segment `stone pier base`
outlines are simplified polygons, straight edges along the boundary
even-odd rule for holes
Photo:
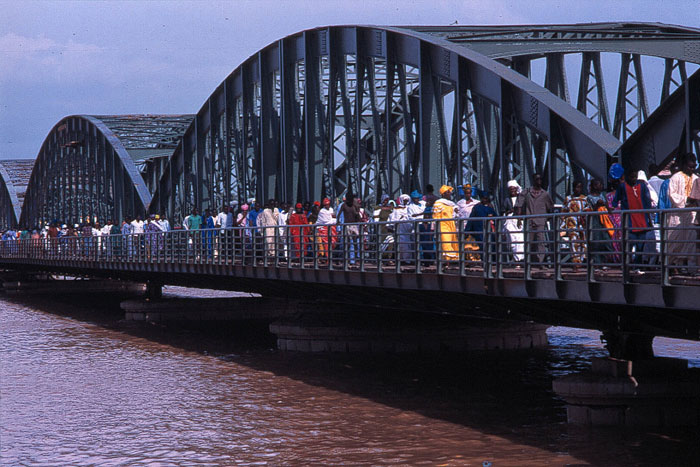
[[[99,294],[104,293],[143,294],[145,290],[145,284],[125,281],[102,279],[51,279],[49,280],[22,280],[6,281],[2,283],[3,290],[9,295],[25,295],[30,296],[39,295],[62,294]]]
[[[648,360],[632,361],[609,358],[598,358],[593,360],[591,372],[568,375],[553,381],[553,391],[567,402],[567,416],[569,423],[596,426],[654,426],[659,427],[700,426],[700,372],[693,369],[688,369],[686,360],[667,358],[655,358]]]
[[[284,351],[358,353],[427,353],[519,349],[528,349],[547,346],[546,326],[532,323],[497,322],[484,320],[470,321],[437,315],[412,316],[407,314],[322,313],[305,313],[292,319],[279,320],[270,324],[270,331],[277,336],[278,348]]]
[[[277,299],[258,297],[228,297],[226,298],[165,298],[161,300],[126,300],[119,305],[125,312],[125,320],[155,322],[159,323],[172,322],[199,322],[272,320],[298,311],[295,303]]]

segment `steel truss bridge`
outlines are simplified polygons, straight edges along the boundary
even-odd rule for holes
[[[496,204],[505,197],[505,180],[514,179],[527,188],[532,172],[542,173],[555,202],[563,199],[574,181],[605,177],[610,163],[619,159],[627,170],[647,169],[651,163],[664,167],[679,153],[700,151],[700,30],[656,23],[596,23],[592,24],[501,26],[332,26],[306,30],[278,40],[247,58],[218,86],[195,115],[68,116],[54,126],[41,147],[28,182],[20,214],[14,169],[0,168],[0,199],[3,226],[37,226],[55,220],[71,223],[153,213],[164,214],[176,225],[193,209],[215,208],[252,197],[290,202],[340,197],[350,191],[373,203],[383,192],[392,196],[433,185],[469,183],[495,193]],[[351,296],[363,288],[449,292],[471,299],[479,293],[529,299],[564,300],[651,307],[648,318],[660,326],[654,310],[695,308],[696,286],[662,272],[662,279],[644,284],[623,274],[614,286],[598,279],[590,271],[574,284],[558,271],[554,276],[491,277],[482,266],[481,279],[467,279],[465,274],[409,273],[400,269],[372,276],[335,270],[278,268],[268,265],[125,261],[108,265],[68,258],[18,258],[3,260],[8,267],[65,270],[147,278],[163,274],[171,280],[202,278],[208,284],[237,277],[237,284],[257,284],[270,292],[283,283],[338,290]],[[697,329],[697,319],[675,315],[674,335],[698,335],[680,329]],[[578,92],[572,99],[570,82]],[[655,89],[659,99],[649,99]]]
[[[342,196],[349,190],[374,203],[383,192],[393,196],[432,185],[468,183],[495,192],[497,203],[505,194],[504,180],[515,179],[526,188],[533,172],[541,172],[555,201],[562,200],[574,181],[595,177],[605,180],[608,164],[620,158],[627,169],[647,169],[651,162],[664,167],[678,152],[698,152],[700,123],[700,78],[695,71],[700,63],[700,29],[655,23],[596,23],[588,24],[500,26],[332,26],[303,31],[270,44],[241,64],[217,87],[196,115],[71,116],[57,123],[41,146],[18,223],[32,226],[59,219],[67,222],[150,213],[164,214],[178,222],[193,208],[212,208],[253,197],[259,200],[273,198],[289,202]],[[0,173],[7,188],[0,187],[2,213],[17,212],[9,181],[12,175]],[[659,91],[658,107],[649,106],[650,88]],[[576,99],[570,99],[570,82],[578,83]],[[13,225],[12,216],[5,215],[5,225]],[[619,84],[606,86],[606,78]]]
[[[499,217],[357,224],[359,234],[352,234],[347,225],[250,227],[105,236],[9,241],[0,242],[0,267],[28,272],[47,271],[55,273],[115,278],[158,284],[173,284],[254,292],[269,296],[354,304],[360,308],[380,307],[511,320],[533,320],[540,323],[700,340],[700,265],[680,265],[688,257],[700,258],[700,253],[679,253],[677,234],[692,227],[658,227],[660,248],[655,250],[656,239],[634,240],[627,225],[631,212],[623,211],[619,241],[594,234],[608,227],[595,228],[591,219],[599,212],[577,213],[585,226],[574,237],[563,222],[571,213],[548,214],[550,235],[541,241],[529,238],[533,216]],[[421,226],[434,225],[435,236],[405,234],[394,237],[388,234],[387,227],[404,232],[422,232]],[[506,234],[505,224],[519,218],[524,226],[519,238]],[[646,211],[661,216],[661,226],[665,226],[667,218],[692,210]],[[618,252],[612,247],[615,241],[622,247]],[[638,265],[635,257],[648,260]]]

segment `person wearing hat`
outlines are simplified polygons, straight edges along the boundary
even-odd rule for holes
[[[414,225],[413,220],[408,210],[409,203],[411,202],[411,197],[407,194],[400,195],[398,205],[394,208],[388,220],[395,223],[394,228],[396,234],[397,260],[405,264],[411,263],[414,259],[413,250],[414,239],[413,235]]]
[[[289,229],[289,233],[291,241],[291,257],[294,261],[304,257],[306,252],[309,233],[309,227],[301,227],[304,226],[308,226],[309,223],[307,217],[304,213],[302,203],[295,203],[294,212],[290,214],[287,222],[290,227]]]
[[[534,263],[538,261],[541,263],[545,260],[546,246],[547,214],[552,213],[554,208],[554,204],[550,195],[543,187],[543,176],[536,172],[533,176],[533,183],[531,187],[522,191],[518,197],[515,208],[517,214],[530,215],[543,215],[528,220],[528,228],[529,232],[527,241],[533,245],[529,250],[538,254],[531,254],[530,261]]]
[[[446,261],[457,261],[459,258],[459,244],[457,236],[457,229],[454,219],[455,215],[456,205],[451,199],[454,191],[453,187],[444,184],[439,191],[441,198],[433,203],[432,218],[436,220],[437,241],[438,249],[442,259]]]
[[[611,165],[608,174],[610,191],[605,195],[609,213],[608,218],[612,224],[613,228],[612,245],[613,251],[617,252],[621,252],[621,244],[622,234],[621,223],[622,221],[620,211],[621,211],[620,202],[614,203],[615,194],[624,174],[624,170],[621,164],[617,163]],[[618,254],[614,254],[611,259],[616,262],[620,262],[622,257]]]

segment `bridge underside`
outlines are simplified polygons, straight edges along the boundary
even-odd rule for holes
[[[80,261],[22,260],[20,264],[4,258],[0,266],[26,272],[43,271],[165,284],[259,293],[264,296],[292,298],[356,304],[361,309],[388,307],[433,313],[449,313],[497,319],[532,320],[542,323],[603,330],[610,329],[700,341],[700,303],[697,299],[697,287],[681,285],[662,286],[645,283],[590,282],[574,280],[553,281],[544,278],[525,281],[521,278],[487,279],[481,277],[431,273],[390,275],[373,272],[272,268],[261,266],[244,266],[205,264],[176,264],[96,263]]]

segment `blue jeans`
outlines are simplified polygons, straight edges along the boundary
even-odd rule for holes
[[[640,231],[636,232],[632,231],[628,231],[628,240],[634,250],[634,254],[632,260],[633,264],[643,264],[643,255],[645,243],[644,240],[646,239],[647,233],[646,231]]]

